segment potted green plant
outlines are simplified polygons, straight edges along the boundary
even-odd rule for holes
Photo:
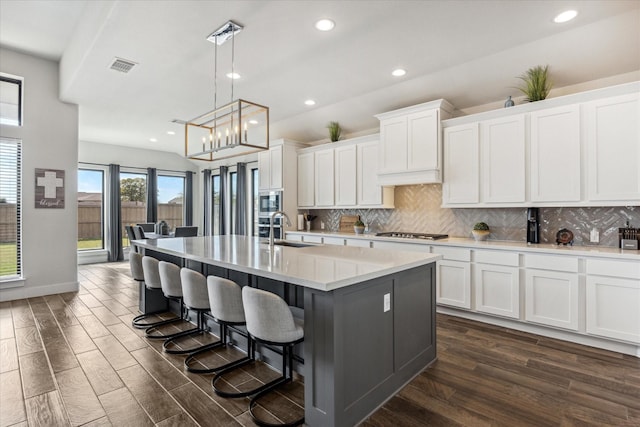
[[[472,233],[476,241],[483,241],[487,239],[490,233],[490,231],[489,227],[486,223],[482,222],[477,222],[474,226]]]
[[[524,85],[517,88],[526,95],[526,101],[533,102],[546,99],[552,87],[552,83],[548,78],[548,65],[545,66],[538,66],[530,68],[522,75],[517,78],[521,79],[524,83]]]
[[[364,233],[365,227],[364,223],[359,219],[354,223],[354,232],[357,234],[362,234]]]
[[[329,134],[331,142],[335,142],[339,140],[341,135],[342,130],[338,122],[334,121],[332,121],[326,126],[329,130]]]

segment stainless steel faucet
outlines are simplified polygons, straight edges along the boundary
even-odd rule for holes
[[[270,217],[269,231],[269,246],[272,247],[274,246],[274,220],[276,216],[280,215],[284,217],[286,221],[286,225],[290,228],[291,224],[289,217],[284,211],[277,211],[273,213],[272,213]],[[280,231],[283,235],[284,231],[284,230]]]

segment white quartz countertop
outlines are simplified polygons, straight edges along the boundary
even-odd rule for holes
[[[275,246],[271,248],[267,243],[256,237],[232,236],[216,236],[135,240],[131,243],[137,246],[195,261],[226,268],[324,291],[329,291],[434,262],[442,257],[437,254],[329,245],[313,245],[302,247]]]
[[[438,246],[451,246],[478,249],[506,250],[511,251],[539,253],[560,254],[578,256],[586,256],[608,258],[623,260],[632,260],[640,262],[640,250],[624,250],[617,248],[597,245],[589,246],[568,246],[553,244],[530,244],[518,241],[501,241],[495,240],[479,241],[469,238],[450,237],[446,239],[430,240],[385,237],[372,234],[358,234],[341,232],[295,231],[284,230],[286,234],[297,235],[308,235],[341,238],[370,240],[371,241],[391,241],[401,243],[433,246],[435,252]]]

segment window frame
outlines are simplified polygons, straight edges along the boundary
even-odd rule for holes
[[[0,81],[16,84],[18,87],[18,124],[4,123],[0,123],[0,124],[8,126],[22,127],[23,125],[24,87],[24,78],[22,77],[9,74],[5,73],[0,73]],[[0,120],[2,119],[0,116]]]

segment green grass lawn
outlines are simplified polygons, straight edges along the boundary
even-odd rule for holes
[[[16,243],[0,243],[0,276],[8,276],[16,274],[17,266],[17,258]]]

